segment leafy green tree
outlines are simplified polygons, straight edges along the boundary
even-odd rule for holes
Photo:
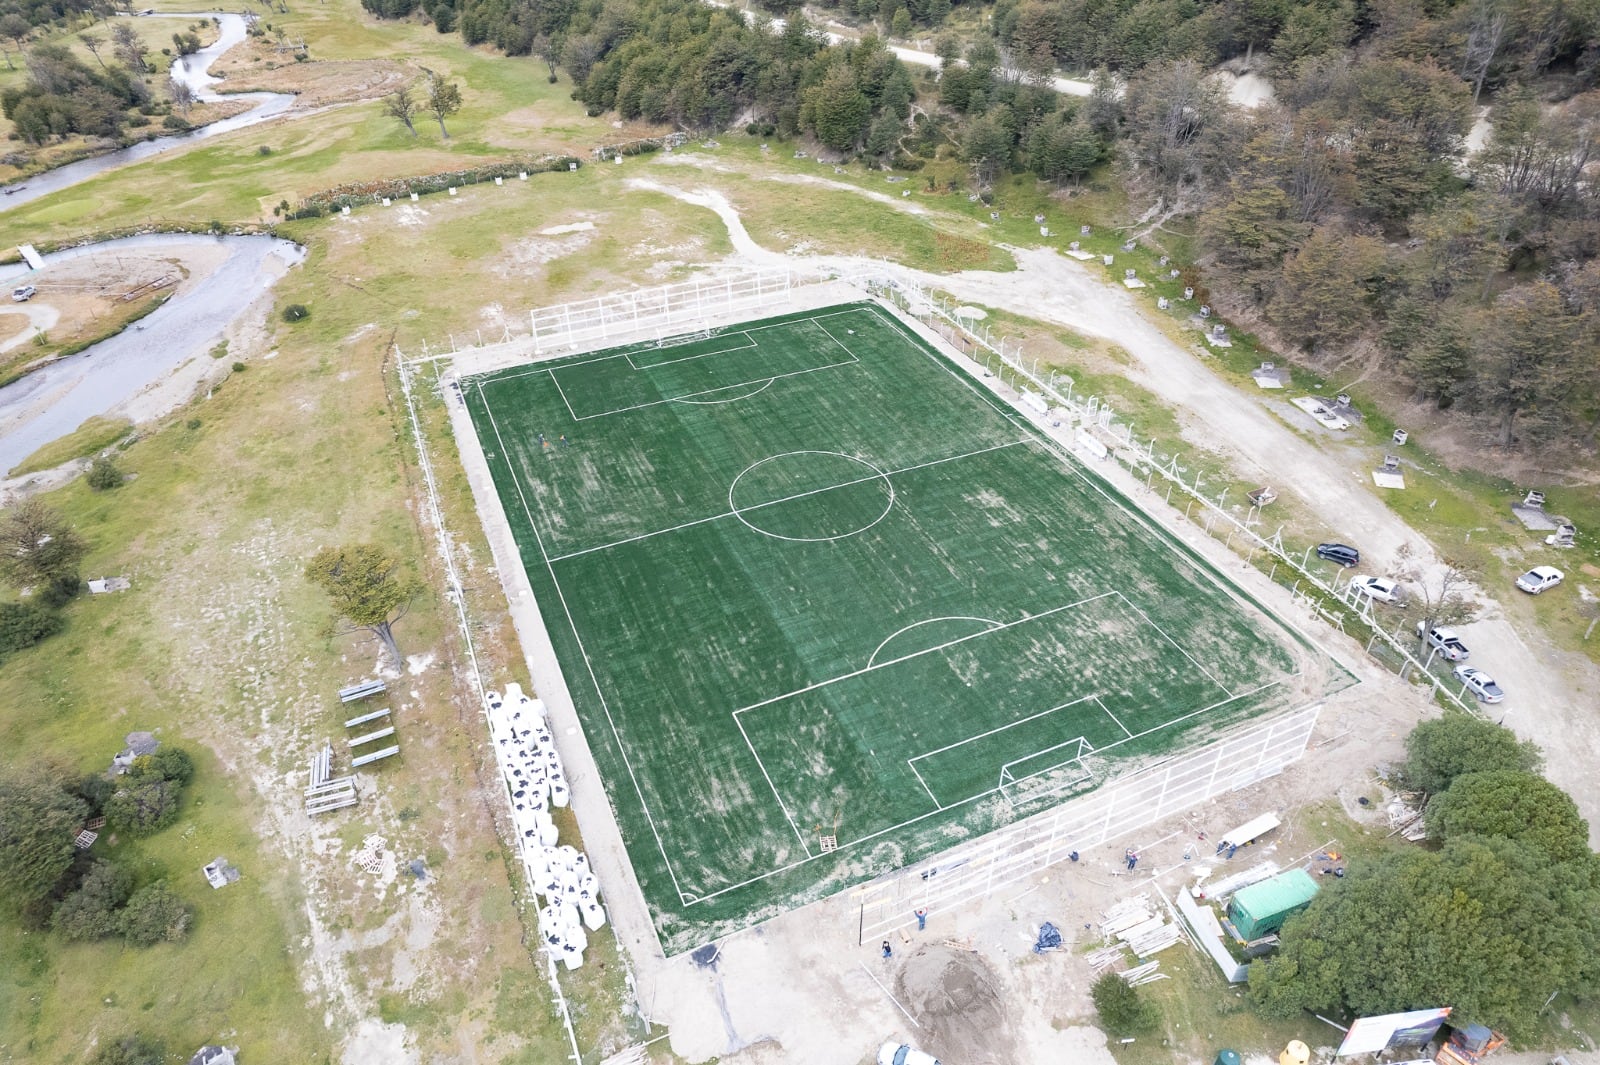
[[[105,812],[108,824],[117,829],[141,836],[155,833],[175,821],[178,813],[180,788],[175,783],[158,778],[143,778],[130,781],[119,786],[107,802]]]
[[[15,908],[32,907],[48,896],[72,864],[75,852],[74,839],[87,813],[84,803],[41,773],[16,767],[0,767],[0,901]]]
[[[1271,46],[1274,59],[1285,62],[1336,52],[1348,46],[1356,32],[1356,8],[1347,0],[1332,2],[1295,4],[1284,21],[1283,28]]]
[[[1419,723],[1407,737],[1404,777],[1410,787],[1432,795],[1442,794],[1460,775],[1508,769],[1532,773],[1538,770],[1542,761],[1537,745],[1529,741],[1519,741],[1510,730],[1462,711]]]
[[[853,73],[847,65],[838,64],[831,69],[821,83],[805,93],[804,113],[810,127],[821,142],[832,150],[844,152],[853,150],[863,135],[871,109],[871,103],[857,85]]]
[[[137,757],[130,767],[128,777],[135,780],[157,779],[172,782],[180,789],[190,783],[194,774],[194,761],[185,749],[169,745],[162,745],[154,753]]]
[[[356,628],[372,632],[383,644],[398,666],[403,661],[392,631],[392,625],[401,618],[418,591],[417,584],[401,575],[399,560],[374,544],[321,549],[308,564],[306,576],[329,596],[338,615],[347,620]]]
[[[0,17],[0,35],[10,39],[14,42],[19,56],[23,50],[23,42],[31,35],[33,28],[25,17],[12,11]],[[6,52],[6,58],[9,69],[14,69],[10,53]]]
[[[118,1040],[102,1043],[88,1060],[88,1065],[165,1065],[167,1060],[165,1043],[139,1035],[132,1035]]]
[[[430,82],[424,108],[434,115],[441,129],[442,138],[448,140],[449,134],[445,124],[445,119],[458,113],[462,105],[462,99],[459,87],[456,83],[435,77]]]
[[[102,455],[96,458],[92,464],[85,481],[91,489],[97,491],[105,491],[121,486],[124,482],[124,474],[111,457]]]
[[[1472,398],[1476,407],[1497,424],[1499,445],[1510,450],[1524,433],[1536,442],[1550,438],[1560,426],[1566,397],[1594,386],[1596,369],[1592,354],[1580,351],[1575,343],[1581,323],[1567,311],[1559,289],[1548,282],[1540,281],[1515,287],[1496,299],[1491,309],[1480,317],[1474,345]]]
[[[59,632],[64,626],[64,621],[59,613],[49,607],[33,602],[8,603],[0,603],[0,659],[13,652],[27,648]]]
[[[864,151],[873,158],[884,159],[894,154],[901,134],[904,129],[903,123],[891,111],[884,111],[871,123]]]
[[[36,498],[29,498],[8,507],[0,518],[0,579],[18,589],[32,587],[55,599],[69,598],[76,593],[79,583],[79,566],[88,549],[86,544],[58,513]]]
[[[66,897],[56,909],[51,922],[52,928],[69,940],[83,941],[107,938],[120,934],[122,930],[120,911],[133,892],[133,875],[124,868],[107,861],[95,861],[85,875],[77,890]]]
[[[904,7],[898,7],[891,18],[891,34],[897,38],[904,39],[910,36],[912,29],[912,22],[910,14]]]
[[[1040,177],[1058,183],[1070,180],[1077,184],[1099,161],[1104,152],[1104,146],[1098,133],[1088,120],[1085,109],[1081,109],[1070,121],[1045,122],[1037,126],[1030,140],[1029,152],[1032,168]]]
[[[1372,1015],[1448,1003],[1464,1015],[1516,1036],[1534,1031],[1538,1010],[1554,990],[1591,994],[1600,980],[1600,865],[1590,853],[1573,862],[1552,862],[1546,853],[1514,840],[1472,836],[1447,840],[1438,852],[1409,848],[1392,851],[1374,862],[1351,865],[1347,877],[1323,890],[1307,910],[1285,923],[1278,953],[1250,966],[1250,996],[1269,1016],[1292,1017],[1304,1010]]]
[[[185,938],[193,916],[192,910],[170,887],[165,880],[158,880],[134,893],[129,899],[121,915],[122,931],[129,943],[136,946],[150,946],[162,942],[176,942]]]
[[[1159,1017],[1154,1005],[1146,1000],[1116,972],[1107,972],[1098,978],[1091,988],[1091,997],[1101,1024],[1107,1032],[1115,1036],[1128,1036],[1150,1031],[1156,1027]]]
[[[1430,837],[1446,840],[1471,835],[1512,839],[1542,851],[1556,862],[1575,861],[1589,854],[1588,826],[1570,795],[1538,774],[1521,770],[1509,769],[1459,775],[1443,793],[1433,796],[1426,808],[1426,823]]]
[[[1221,260],[1241,272],[1258,275],[1277,267],[1285,257],[1307,234],[1308,228],[1296,218],[1294,200],[1277,184],[1242,174],[1231,181],[1227,194],[1202,216],[1201,227],[1207,246],[1215,249]]]
[[[1012,134],[988,114],[978,116],[970,121],[962,141],[962,154],[978,183],[986,187],[992,184],[997,175],[1009,169],[1013,150]]]
[[[413,120],[420,106],[408,86],[403,86],[383,99],[383,114],[401,122],[414,138],[418,136]]]
[[[1335,232],[1331,227],[1318,227],[1303,241],[1296,253],[1284,261],[1271,314],[1274,323],[1308,350],[1324,350],[1337,347],[1355,338],[1370,320],[1370,312],[1363,298],[1371,291],[1384,262],[1383,244],[1364,235]]]

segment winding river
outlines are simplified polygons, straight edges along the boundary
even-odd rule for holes
[[[208,72],[211,64],[227,50],[246,39],[246,21],[241,15],[220,13],[168,14],[153,17],[189,23],[200,20],[220,19],[221,35],[215,43],[189,56],[174,62],[169,75],[190,86],[200,101],[246,100],[256,103],[251,110],[183,134],[156,138],[51,170],[6,188],[0,199],[0,213],[45,195],[72,187],[99,174],[167,152],[174,148],[265,122],[287,112],[295,100],[292,94],[264,93],[218,94],[213,87],[222,82]]]
[[[131,328],[76,355],[54,362],[0,389],[0,477],[40,447],[71,433],[90,417],[111,413],[204,354],[226,330],[287,268],[303,260],[304,250],[290,242],[264,236],[223,237],[194,235],[150,234],[68,249],[44,256],[44,267],[35,273],[22,263],[0,269],[0,292],[28,277],[48,286],[50,266],[75,259],[139,249],[169,249],[181,259],[187,249],[226,247],[227,256],[218,267]],[[0,198],[0,211],[79,184],[98,174],[155,156],[176,147],[257,124],[286,113],[295,97],[276,93],[218,94],[213,87],[221,82],[208,72],[213,61],[246,37],[246,20],[238,14],[162,14],[172,20],[220,19],[221,33],[217,42],[174,64],[170,76],[191,86],[199,100],[244,99],[256,102],[252,110],[181,135],[161,137],[47,172],[6,190]],[[179,391],[163,405],[171,406],[188,398]]]
[[[181,234],[147,234],[45,255],[44,277],[52,264],[84,256],[114,255],[123,250],[142,248],[173,249],[180,257],[186,247],[224,245],[228,258],[205,278],[123,332],[73,356],[54,362],[0,389],[0,477],[40,447],[74,431],[89,417],[109,413],[194,359],[202,359],[228,326],[289,267],[302,261],[305,251],[291,242],[266,236],[221,237]],[[27,271],[23,266],[0,269],[0,284],[8,288]],[[182,403],[188,395],[172,396],[173,403]]]

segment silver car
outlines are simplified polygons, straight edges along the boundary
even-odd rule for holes
[[[1482,670],[1473,667],[1459,666],[1452,671],[1452,675],[1474,693],[1480,701],[1491,704],[1501,702],[1505,694],[1492,677]]]

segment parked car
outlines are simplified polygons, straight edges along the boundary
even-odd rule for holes
[[[1360,575],[1352,578],[1349,585],[1351,589],[1374,600],[1386,603],[1395,603],[1400,596],[1401,586],[1396,580],[1382,577]]]
[[[1558,584],[1564,579],[1564,573],[1555,567],[1547,566],[1537,566],[1517,578],[1515,583],[1517,588],[1531,594],[1540,594],[1545,590]]]
[[[1487,673],[1474,667],[1458,666],[1452,672],[1452,676],[1459,680],[1483,702],[1492,704],[1502,702],[1505,693]]]
[[[25,302],[31,299],[37,292],[36,286],[30,284],[18,287],[12,291],[11,298],[16,302]]]
[[[1360,554],[1358,550],[1350,546],[1338,543],[1321,543],[1315,549],[1318,557],[1338,564],[1347,568],[1357,565],[1360,560]]]
[[[1425,622],[1418,622],[1416,631],[1419,637],[1441,657],[1450,661],[1462,661],[1468,658],[1470,652],[1454,631],[1448,628],[1436,626],[1425,631]]]

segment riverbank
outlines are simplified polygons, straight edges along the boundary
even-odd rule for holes
[[[141,287],[171,277],[171,297],[134,326],[88,349],[44,366],[0,390],[0,472],[15,468],[40,448],[67,435],[91,417],[123,417],[137,424],[157,419],[188,400],[218,368],[207,353],[232,331],[265,318],[265,313],[246,313],[305,252],[295,244],[267,236],[204,236],[153,234],[60,251],[45,257],[44,269],[31,275],[42,290],[35,298],[48,303],[57,280],[79,276],[95,279],[95,298],[118,299],[141,288],[120,289],[120,276]],[[14,280],[19,268],[0,271],[0,286]]]

